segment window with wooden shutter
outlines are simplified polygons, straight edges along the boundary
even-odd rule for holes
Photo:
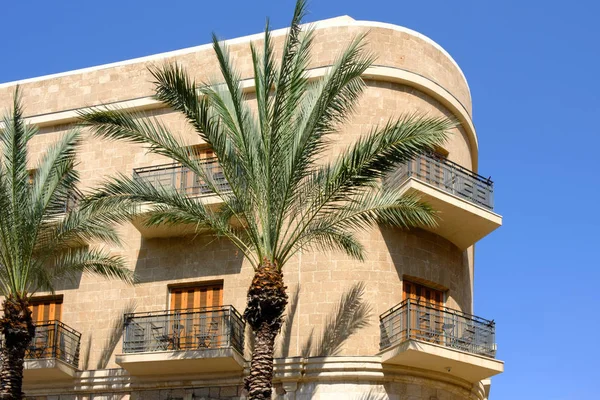
[[[222,284],[218,284],[214,285],[203,285],[184,287],[173,287],[170,291],[170,310],[195,309],[209,307],[217,307],[222,306],[223,297],[223,288]]]
[[[446,160],[447,159],[449,155],[449,151],[439,146],[435,146],[433,150],[433,155],[438,158],[442,160]]]
[[[403,281],[403,300],[411,299],[417,302],[417,303],[437,308],[443,307],[444,302],[444,295],[443,291],[410,281]]]
[[[62,297],[46,297],[44,298],[32,298],[30,301],[30,309],[32,312],[32,318],[34,323],[41,323],[51,321],[61,321],[62,303],[63,301]]]
[[[216,186],[222,190],[226,188],[226,182],[221,168],[216,158],[212,148],[204,146],[192,146],[192,155],[202,166],[205,169],[207,174],[212,177]],[[181,182],[181,189],[188,195],[196,196],[199,195],[206,195],[212,193],[212,187],[206,183],[203,179],[195,174],[190,170],[185,167],[182,171]]]
[[[32,319],[36,326],[36,332],[27,349],[26,358],[36,358],[59,357],[64,349],[59,346],[55,346],[58,333],[56,330],[56,321],[61,321],[62,305],[62,296],[58,297],[31,298],[29,307],[32,312]]]
[[[194,158],[200,161],[201,162],[208,160],[209,160],[215,157],[213,149],[211,147],[201,146],[193,146],[192,149],[193,155],[194,153]]]
[[[444,292],[425,285],[405,280],[403,283],[403,300],[410,300],[410,304],[406,304],[407,310],[405,317],[404,326],[410,326],[410,338],[436,343],[440,343],[443,339],[443,328],[444,324],[443,313],[440,312],[444,304]]]
[[[170,292],[170,307],[174,317],[170,329],[170,334],[174,339],[175,347],[180,349],[191,348],[217,348],[223,339],[226,328],[224,324],[222,307],[223,301],[223,284],[211,284],[180,287],[171,287]]]

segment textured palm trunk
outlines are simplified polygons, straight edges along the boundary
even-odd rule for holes
[[[3,336],[3,343],[1,352],[2,364],[0,371],[0,400],[18,400],[23,399],[22,387],[24,360],[26,349],[34,335],[35,327],[32,320],[32,315],[29,309],[29,301],[25,298],[17,298],[10,296],[5,299],[3,306],[4,316],[0,321],[0,326]]]
[[[248,394],[250,400],[264,400],[271,399],[272,388],[274,342],[282,324],[282,316],[287,304],[286,288],[283,281],[283,275],[276,265],[264,260],[256,272],[248,292],[248,303],[244,313],[244,317],[252,329],[255,339],[249,375],[246,379],[245,383]]]

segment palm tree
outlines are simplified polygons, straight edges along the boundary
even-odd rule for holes
[[[70,277],[81,272],[91,272],[106,277],[115,277],[132,283],[132,272],[125,268],[121,258],[109,254],[101,249],[92,249],[85,245],[91,240],[119,244],[118,237],[110,225],[111,214],[100,215],[90,210],[82,210],[73,206],[73,198],[79,179],[75,166],[76,151],[81,140],[79,131],[68,132],[49,148],[34,170],[28,170],[28,143],[37,133],[37,128],[25,123],[18,88],[14,97],[14,108],[11,114],[4,117],[0,130],[0,286],[4,299],[2,306],[4,315],[0,320],[0,327],[3,341],[1,350],[2,364],[0,372],[0,399],[22,399],[22,380],[25,351],[36,331],[29,308],[31,295],[40,290],[53,291],[53,283],[57,278]]]
[[[242,80],[231,62],[227,46],[213,37],[213,46],[222,74],[223,82],[196,84],[181,66],[171,64],[150,69],[155,81],[155,98],[182,114],[190,125],[211,148],[219,161],[226,185],[194,156],[194,152],[157,119],[110,107],[102,107],[81,114],[82,122],[98,136],[146,145],[150,152],[169,157],[197,175],[221,200],[221,206],[217,209],[174,189],[121,175],[106,183],[92,198],[94,211],[143,204],[153,204],[147,224],[194,224],[197,229],[230,239],[239,249],[255,270],[249,287],[244,317],[254,333],[255,345],[246,384],[250,399],[268,399],[271,395],[274,341],[280,329],[288,298],[282,272],[286,264],[300,249],[340,250],[357,259],[363,259],[365,251],[356,234],[379,223],[405,228],[435,224],[436,218],[431,208],[413,196],[402,195],[396,187],[381,185],[382,179],[400,164],[443,143],[453,125],[451,121],[412,114],[392,120],[361,138],[330,162],[322,163],[323,155],[329,148],[330,135],[339,131],[354,109],[365,86],[361,76],[373,62],[373,57],[365,51],[363,35],[352,41],[323,79],[312,81],[307,75],[314,32],[301,26],[306,1],[298,0],[286,38],[280,63],[275,62],[273,40],[267,23],[261,50],[254,44],[250,44],[254,74],[256,112],[252,111],[242,88]]]

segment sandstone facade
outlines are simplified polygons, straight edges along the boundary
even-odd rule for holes
[[[339,357],[318,361],[304,359],[298,372],[287,376],[278,365],[277,398],[286,399],[384,399],[439,400],[484,399],[484,385],[465,381],[442,372],[384,364],[379,357],[380,328],[378,316],[402,301],[403,283],[407,277],[445,288],[445,306],[466,313],[473,312],[474,247],[462,251],[450,241],[434,233],[421,230],[404,231],[387,229],[372,229],[362,237],[368,255],[365,262],[358,262],[341,254],[303,253],[290,262],[285,271],[285,278],[290,290],[300,286],[298,313],[291,331],[289,354],[298,355],[311,330],[318,331],[343,292],[357,281],[365,281],[368,298],[373,308],[372,324],[347,343]],[[220,281],[223,285],[223,303],[242,311],[253,270],[232,245],[200,236],[144,238],[133,224],[121,227],[125,247],[110,250],[124,256],[141,281],[133,287],[84,275],[74,282],[61,282],[56,293],[63,296],[62,321],[82,333],[79,369],[72,380],[51,382],[26,381],[26,392],[35,400],[232,399],[244,398],[240,373],[181,376],[135,377],[116,364],[115,355],[121,353],[122,343],[117,344],[106,365],[100,365],[114,322],[122,317],[127,306],[133,304],[138,312],[169,309],[169,285]],[[477,169],[477,140],[471,119],[471,97],[464,75],[449,55],[437,44],[415,32],[392,25],[355,21],[348,17],[318,22],[311,70],[317,77],[334,61],[337,54],[355,35],[368,31],[368,49],[377,56],[376,64],[365,76],[368,88],[354,116],[335,138],[335,151],[345,147],[377,125],[403,113],[417,112],[455,117],[460,123],[445,148],[449,160],[473,171]],[[169,62],[181,63],[198,81],[218,79],[218,67],[210,45],[20,82],[28,119],[42,128],[30,146],[34,160],[65,131],[74,127],[76,110],[91,106],[112,103],[138,110],[145,115],[158,117],[174,131],[181,133],[190,144],[201,144],[201,140],[188,129],[180,117],[151,99],[152,85],[147,66]],[[145,152],[143,147],[99,140],[86,135],[79,157],[83,190],[116,173],[132,175],[133,169],[167,163],[171,161]],[[252,76],[248,42],[261,42],[261,35],[230,40],[231,52],[243,78]],[[9,108],[15,83],[0,84],[0,108]],[[275,34],[277,46],[282,46],[282,31]],[[250,82],[247,89],[251,98],[252,88]]]

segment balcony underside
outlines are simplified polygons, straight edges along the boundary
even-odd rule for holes
[[[145,222],[146,216],[142,215],[134,219],[132,222],[136,229],[140,232],[141,236],[147,239],[157,238],[178,237],[190,235],[196,233],[196,226],[189,224],[184,225],[180,224],[174,225],[164,224],[157,226],[147,226]]]
[[[233,348],[222,348],[218,349],[210,349],[179,351],[149,352],[145,353],[121,354],[116,356],[116,362],[131,374],[140,376],[145,375],[188,374],[230,372],[241,372],[245,366],[245,361],[241,355]]]
[[[67,380],[73,379],[77,369],[71,365],[55,358],[46,358],[44,359],[31,359],[25,360],[24,365],[23,377],[26,384],[34,383],[44,381]]]
[[[163,224],[156,226],[147,226],[146,221],[152,206],[147,205],[142,207],[140,215],[133,219],[132,223],[136,229],[140,232],[141,236],[148,239],[155,238],[180,237],[199,233],[196,224]],[[216,207],[222,202],[218,196],[208,196],[200,198],[203,203]]]
[[[440,220],[438,226],[434,228],[424,228],[447,239],[453,243],[461,250],[465,250],[502,225],[501,216],[431,185],[411,176],[402,185],[402,191],[408,193],[416,193],[424,201],[431,205],[439,214]]]
[[[426,342],[417,340],[407,340],[380,353],[382,359],[382,363],[407,366],[450,374],[457,377],[473,383],[477,382],[503,372],[504,368],[504,363],[494,359],[464,352],[457,350]]]

